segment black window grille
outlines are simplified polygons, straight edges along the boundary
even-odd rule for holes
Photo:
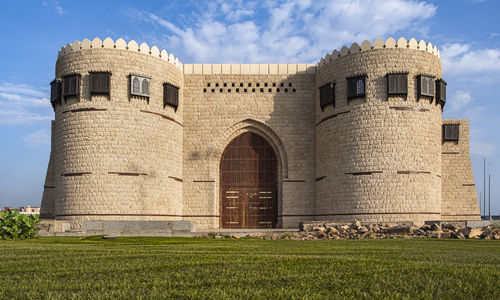
[[[459,140],[459,124],[443,124],[443,134],[442,132],[443,138],[443,142],[447,141],[451,141],[458,142]]]
[[[319,88],[320,92],[320,105],[322,112],[326,106],[330,104],[334,107],[335,107],[335,83],[327,83]]]
[[[447,82],[442,79],[436,81],[436,104],[440,104],[442,108],[443,108],[446,103],[446,90]]]
[[[388,97],[392,95],[407,95],[408,91],[408,74],[406,73],[390,73],[392,74],[387,74],[387,93]]]
[[[350,99],[360,97],[364,97],[366,93],[366,75],[360,75],[362,76],[350,77],[352,78],[347,78],[347,98]]]
[[[90,91],[91,95],[94,94],[109,94],[110,90],[110,81],[111,73],[107,72],[90,72],[89,75],[89,79]]]
[[[163,107],[169,106],[173,107],[175,111],[177,110],[179,102],[179,88],[168,83],[164,83],[163,86]]]

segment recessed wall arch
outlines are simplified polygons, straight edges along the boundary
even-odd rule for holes
[[[218,200],[214,201],[216,205],[214,212],[220,212],[220,180],[219,176],[220,172],[220,162],[224,151],[231,141],[240,135],[246,132],[252,132],[257,134],[264,138],[272,147],[277,157],[278,173],[278,190],[277,194],[278,198],[278,216],[282,215],[283,195],[283,179],[288,178],[288,162],[286,150],[284,144],[274,130],[269,126],[257,120],[248,118],[237,122],[231,126],[219,132],[214,136],[218,137],[214,142],[212,148],[211,158],[213,174],[217,174],[215,182],[215,195]],[[278,217],[277,227],[282,227],[282,221],[281,217]]]

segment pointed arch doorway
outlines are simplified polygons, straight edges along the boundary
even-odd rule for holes
[[[261,136],[252,132],[245,132],[232,140],[223,152],[220,164],[220,182],[221,186],[220,207],[221,218],[220,224],[222,228],[271,228],[276,227],[278,214],[277,193],[278,172],[277,167],[277,156],[271,145]]]

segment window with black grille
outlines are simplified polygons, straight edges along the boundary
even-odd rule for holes
[[[451,141],[458,142],[459,140],[459,124],[444,124],[443,127],[443,142],[447,141]]]
[[[64,98],[68,97],[72,97],[74,96],[78,97],[80,93],[80,80],[81,76],[78,74],[74,74],[72,75],[68,75],[63,77],[63,96]]]
[[[320,94],[320,105],[322,112],[326,106],[330,104],[334,107],[335,107],[335,83],[327,83],[319,88]]]
[[[169,106],[173,107],[175,111],[177,110],[179,101],[179,88],[168,83],[164,83],[163,86],[163,107]]]
[[[130,93],[132,96],[136,96],[145,97],[149,98],[150,94],[150,78],[144,76],[130,74]]]
[[[434,77],[430,76],[423,75],[419,75],[417,78],[417,88],[418,98],[422,97],[426,97],[431,99],[431,102],[434,96],[435,90],[434,81]]]
[[[89,79],[90,91],[91,95],[98,94],[105,94],[109,95],[110,91],[110,81],[111,73],[109,72],[89,72]]]
[[[360,97],[364,97],[366,93],[366,75],[362,75],[360,76],[359,76],[347,78],[347,98],[350,99]]]
[[[446,90],[447,82],[442,79],[436,81],[436,104],[440,104],[442,108],[443,108],[446,102]]]
[[[388,97],[394,95],[401,95],[406,96],[408,92],[408,73],[389,73],[391,74],[387,74],[387,93]]]
[[[61,80],[55,79],[50,83],[51,87],[51,94],[50,101],[54,109],[56,104],[61,104],[62,94],[62,84]]]

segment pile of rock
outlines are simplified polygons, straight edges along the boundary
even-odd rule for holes
[[[310,239],[355,239],[370,238],[374,239],[393,238],[455,238],[459,239],[474,238],[500,240],[500,228],[491,225],[480,228],[473,228],[461,227],[451,224],[445,224],[436,223],[419,227],[410,222],[405,222],[397,224],[389,223],[378,223],[362,224],[358,220],[350,224],[330,223],[317,222],[302,224],[299,238]]]
[[[206,236],[218,239],[248,237],[266,239],[307,240],[330,239],[336,240],[349,239],[376,239],[399,238],[438,238],[445,239],[449,238],[458,239],[477,239],[500,240],[500,227],[491,225],[480,228],[471,228],[459,226],[451,223],[434,223],[430,225],[417,226],[410,222],[390,223],[375,223],[363,224],[358,221],[351,223],[339,223],[319,222],[305,223],[301,224],[300,232],[263,232],[244,234],[214,234]]]

